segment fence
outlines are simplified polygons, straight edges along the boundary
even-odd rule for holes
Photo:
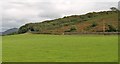
[[[56,32],[32,32],[30,33],[37,34],[47,34],[60,35],[119,35],[120,33],[120,32],[66,32],[62,33]]]
[[[74,34],[75,35],[79,35],[86,34],[87,36],[87,34],[100,35],[119,35],[120,33],[120,32],[83,32],[85,33],[77,32],[73,32],[71,33],[67,32],[63,34],[67,35],[71,35]]]

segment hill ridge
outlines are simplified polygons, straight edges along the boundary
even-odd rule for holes
[[[118,20],[117,22],[118,18],[118,12],[116,11],[103,11],[101,12],[91,12],[83,15],[79,15],[65,16],[65,17],[52,20],[47,20],[42,22],[34,23],[29,23],[24,25],[20,27],[18,33],[34,32],[43,33],[52,33],[56,32],[60,33],[69,32],[117,32],[118,30]]]

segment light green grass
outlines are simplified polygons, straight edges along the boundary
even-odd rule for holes
[[[2,61],[2,36],[0,36],[0,64]]]
[[[98,35],[81,35],[77,36],[73,35],[41,35],[23,34],[23,35],[5,36],[3,36],[3,61],[6,62],[117,62],[118,60],[118,39],[117,35],[106,36]]]

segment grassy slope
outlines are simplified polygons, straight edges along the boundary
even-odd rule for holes
[[[118,28],[118,17],[117,13],[113,13],[111,14],[107,14],[99,15],[96,17],[90,19],[86,21],[76,23],[72,24],[75,25],[77,30],[77,32],[99,32],[97,31],[103,32],[103,22],[104,20],[104,24],[108,24],[114,26],[117,30]],[[70,29],[71,27],[71,25],[67,26],[64,26],[60,28],[54,29],[51,31],[56,32],[63,32]],[[94,23],[94,22],[98,25],[94,27],[89,29],[90,30],[86,30],[87,28],[88,27]],[[107,25],[106,28],[108,28]]]
[[[109,11],[105,11],[107,12],[103,12],[91,13],[90,15],[88,14],[82,15],[70,16],[66,17],[53,20],[47,21],[45,21],[41,23],[34,23],[26,24],[26,25],[21,27],[19,30],[19,32],[23,31],[23,32],[25,31],[26,32],[32,29],[33,30],[35,30],[37,32],[55,32],[62,33],[68,30],[70,30],[70,28],[74,25],[76,28],[76,32],[103,32],[103,24],[107,25],[105,27],[106,27],[106,30],[110,28],[108,28],[107,24],[109,24],[113,26],[114,26],[115,29],[118,29],[118,14],[115,12]],[[89,28],[94,22],[95,24],[96,22],[97,26]],[[89,19],[88,16],[91,16]],[[109,12],[108,13],[108,14],[105,13]],[[103,22],[104,20],[104,23]]]
[[[24,34],[22,35],[4,36],[3,37],[3,61],[7,61],[12,62],[12,61],[17,62],[41,62],[45,61],[52,62],[58,62],[56,61],[63,62],[61,61],[70,62],[77,62],[75,61],[84,62],[112,62],[116,61],[117,63],[118,57],[118,40],[117,36],[113,35],[111,36],[93,35],[83,35],[79,36],[71,35],[72,36],[66,35],[33,35]]]

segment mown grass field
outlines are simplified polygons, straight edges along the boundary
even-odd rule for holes
[[[2,36],[0,36],[0,64],[2,61]]]
[[[101,35],[42,35],[24,34],[20,34],[22,35],[5,36],[3,36],[3,43],[2,41],[3,47],[3,59],[2,57],[3,62],[117,62],[118,60],[118,39],[117,35],[111,35],[107,36]]]

